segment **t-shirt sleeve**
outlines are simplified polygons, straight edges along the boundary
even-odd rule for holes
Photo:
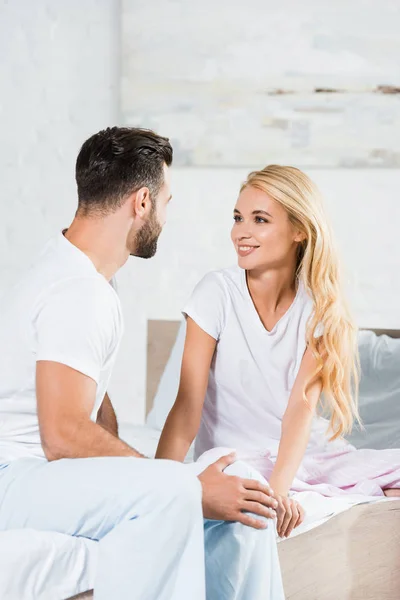
[[[216,340],[220,338],[225,326],[229,302],[229,296],[224,279],[222,274],[218,272],[211,272],[204,277],[196,286],[189,300],[182,310],[183,316],[192,318],[200,328]]]
[[[46,360],[64,364],[88,376],[98,383],[100,374],[108,359],[114,352],[119,340],[119,318],[117,302],[112,289],[108,290],[102,282],[94,278],[77,278],[58,285],[41,301],[34,323],[37,343],[36,350],[36,361]]]
[[[319,338],[323,336],[325,328],[323,323],[320,321],[317,325],[314,332],[314,338]]]

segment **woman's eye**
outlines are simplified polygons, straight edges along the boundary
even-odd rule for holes
[[[239,222],[240,220],[240,216],[236,215],[233,217],[233,218],[235,222]]]
[[[258,215],[255,219],[257,223],[266,223],[269,222],[265,219],[261,217],[258,217]]]

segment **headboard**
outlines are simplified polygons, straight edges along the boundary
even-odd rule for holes
[[[178,330],[180,325],[180,321],[156,320],[149,320],[147,330],[147,375],[146,398],[146,415],[150,412],[161,376],[163,372],[176,338]],[[396,330],[372,329],[378,335],[386,334],[391,337],[400,338],[400,330]]]
[[[176,338],[181,321],[149,320],[147,328],[147,368],[146,391],[146,416],[150,411],[152,406],[159,382],[170,354]]]

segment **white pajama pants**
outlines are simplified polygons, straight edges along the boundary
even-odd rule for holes
[[[67,459],[51,462],[37,458],[20,459],[0,468],[0,530],[28,528],[58,532],[99,541],[99,558],[95,583],[95,600],[205,600],[283,600],[284,596],[277,553],[274,524],[271,520],[267,529],[258,531],[235,523],[203,520],[201,506],[201,487],[192,467],[171,461],[128,458],[99,458]],[[227,472],[248,478],[254,474],[241,462],[228,467]]]

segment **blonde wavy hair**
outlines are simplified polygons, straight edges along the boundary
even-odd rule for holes
[[[261,170],[250,173],[241,190],[250,186],[265,192],[286,210],[292,224],[305,235],[305,240],[299,244],[296,269],[296,277],[304,283],[305,287],[312,296],[314,308],[307,325],[306,341],[317,362],[317,369],[306,385],[303,394],[308,404],[306,392],[310,384],[320,378],[322,382],[322,394],[319,405],[325,413],[329,410],[331,439],[336,439],[351,431],[355,419],[360,423],[358,408],[359,361],[357,342],[357,328],[350,315],[341,285],[338,255],[334,245],[331,229],[324,211],[322,200],[319,190],[306,174],[294,167],[270,165]]]

